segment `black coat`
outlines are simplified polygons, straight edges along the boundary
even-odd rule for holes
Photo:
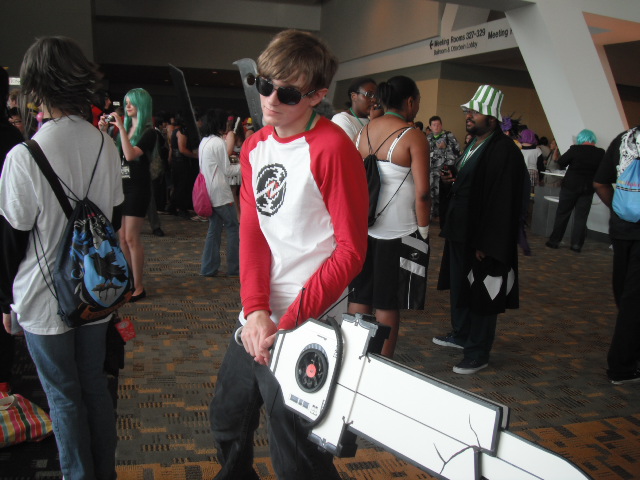
[[[519,149],[510,138],[498,131],[491,137],[481,154],[472,180],[467,219],[467,231],[465,237],[465,264],[461,303],[482,314],[502,313],[507,308],[518,308],[519,304],[517,239],[522,206],[523,176],[528,175],[522,154]],[[503,278],[503,284],[498,295],[489,297],[475,287],[481,287],[482,281],[487,275]],[[449,268],[447,255],[443,255],[438,288],[443,289],[450,288]],[[477,261],[475,255],[476,251],[482,251],[487,257],[481,262]],[[466,280],[470,271],[477,281],[471,284]]]
[[[589,145],[583,144],[581,145],[573,145],[559,158],[558,163],[561,169],[569,167],[562,183],[562,187],[574,191],[582,191],[586,194],[593,194],[594,190],[592,185],[595,174],[603,158],[605,153],[604,149]]]

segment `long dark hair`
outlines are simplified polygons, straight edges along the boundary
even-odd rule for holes
[[[201,129],[201,133],[203,137],[212,136],[210,135],[221,136],[226,128],[226,122],[227,116],[223,110],[218,108],[213,109],[209,109],[202,118],[203,122]]]

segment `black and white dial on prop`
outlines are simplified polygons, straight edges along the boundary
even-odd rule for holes
[[[326,352],[322,346],[316,343],[308,344],[302,351],[296,363],[296,380],[299,387],[305,392],[312,393],[316,392],[322,388],[327,379],[329,365]]]

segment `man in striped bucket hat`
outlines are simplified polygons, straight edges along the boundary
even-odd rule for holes
[[[474,110],[484,115],[495,117],[500,122],[502,122],[501,107],[504,97],[503,93],[499,90],[489,85],[484,85],[479,87],[472,99],[465,104],[461,105],[463,111],[468,110]]]
[[[519,308],[517,257],[517,244],[523,193],[523,179],[527,172],[522,154],[514,142],[500,131],[501,107],[504,96],[500,90],[488,85],[482,85],[471,100],[461,106],[465,115],[467,132],[475,136],[453,167],[442,173],[443,181],[451,184],[451,196],[441,236],[446,239],[438,285],[438,289],[450,289],[452,332],[432,339],[435,344],[464,350],[463,360],[452,368],[458,374],[471,374],[487,367],[496,329],[497,315],[507,308]]]

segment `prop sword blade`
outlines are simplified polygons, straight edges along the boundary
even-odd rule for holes
[[[263,127],[261,106],[260,101],[260,96],[255,86],[255,79],[258,75],[256,63],[253,59],[248,58],[244,58],[233,62],[239,69],[242,81],[244,91],[247,101],[250,115],[254,125],[254,131],[256,131]]]
[[[424,470],[441,478],[460,480],[477,480],[484,478],[491,480],[585,480],[591,478],[566,459],[508,431],[508,408],[373,353],[379,351],[387,331],[370,316],[344,314],[339,337],[330,326],[310,319],[295,330],[277,332],[270,368],[280,383],[286,406],[308,421],[321,420],[310,430],[309,439],[336,456],[354,456],[356,449],[355,436],[366,438]],[[341,370],[336,367],[340,343],[343,351]],[[335,392],[332,399],[328,394],[332,387]]]
[[[169,65],[169,70],[173,83],[176,88],[180,105],[184,113],[185,122],[189,133],[188,137],[188,147],[190,150],[194,150],[198,148],[201,138],[200,132],[197,126],[194,112],[187,87],[183,71],[170,64]]]

